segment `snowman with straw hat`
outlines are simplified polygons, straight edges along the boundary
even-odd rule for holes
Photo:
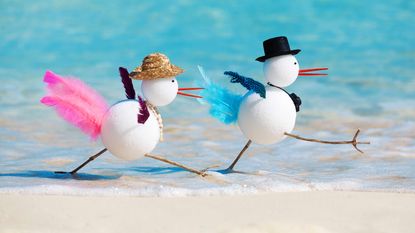
[[[352,144],[357,151],[364,153],[356,146],[359,144],[369,144],[369,142],[361,142],[357,141],[357,137],[361,130],[357,130],[352,140],[340,141],[329,141],[302,137],[291,133],[294,128],[296,119],[297,112],[300,110],[301,100],[295,93],[288,93],[284,88],[295,82],[298,76],[314,76],[327,75],[323,73],[311,73],[317,71],[327,70],[329,68],[322,68],[300,69],[298,61],[295,57],[301,50],[297,49],[291,50],[287,37],[281,36],[263,41],[263,46],[265,54],[255,60],[263,63],[263,70],[267,84],[266,86],[259,82],[251,78],[245,77],[235,72],[228,71],[223,74],[230,76],[232,83],[239,83],[249,91],[243,95],[234,93],[209,79],[206,75],[202,67],[198,67],[204,79],[204,89],[201,94],[205,97],[200,102],[210,104],[210,115],[227,124],[237,123],[244,136],[249,140],[228,168],[221,172],[226,173],[235,172],[234,167],[252,142],[264,145],[274,144],[288,137],[311,142],[330,144]]]
[[[105,148],[96,154],[92,156],[78,167],[68,173],[75,174],[87,164],[108,150],[113,155],[124,160],[133,160],[148,157],[155,159],[177,166],[194,173],[204,176],[204,172],[189,167],[156,155],[150,154],[159,142],[163,140],[163,123],[162,118],[157,108],[169,104],[176,98],[177,94],[201,99],[201,96],[185,93],[181,91],[199,90],[202,88],[179,88],[176,76],[184,72],[180,67],[171,64],[167,56],[160,53],[153,53],[144,58],[142,64],[130,73],[125,68],[119,67],[121,79],[124,86],[127,99],[120,101],[109,107],[101,95],[78,79],[62,77],[47,70],[43,80],[47,85],[47,95],[41,99],[42,103],[55,109],[60,117],[79,128],[93,139],[100,137]],[[141,87],[144,98],[136,95],[131,79],[142,80]]]

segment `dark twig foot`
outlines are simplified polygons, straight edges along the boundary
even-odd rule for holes
[[[67,174],[70,172],[60,171],[56,171],[53,173],[58,174]]]
[[[244,174],[248,174],[250,173],[235,170],[232,168],[228,168],[226,169],[218,170],[216,171],[222,174],[229,174],[233,173]]]
[[[53,173],[58,174],[64,174],[77,175],[77,172],[71,171],[72,172],[60,171],[56,171]]]

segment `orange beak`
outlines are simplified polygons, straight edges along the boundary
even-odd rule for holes
[[[300,69],[299,72],[298,76],[325,76],[328,74],[324,73],[308,73],[310,72],[326,70],[328,70],[328,68],[312,68],[308,69]]]
[[[205,88],[178,88],[178,90],[177,94],[190,97],[197,98],[203,98],[202,96],[194,95],[195,94],[190,94],[182,92],[180,91],[186,91],[201,90]]]

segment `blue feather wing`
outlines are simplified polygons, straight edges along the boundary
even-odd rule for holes
[[[238,94],[234,93],[220,85],[214,83],[205,73],[202,67],[198,66],[200,72],[202,76],[204,81],[203,83],[199,83],[204,89],[201,91],[202,99],[198,99],[201,103],[210,105],[209,113],[215,118],[226,124],[236,123],[237,122],[239,109],[243,96]]]

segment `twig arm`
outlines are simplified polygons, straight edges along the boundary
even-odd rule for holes
[[[190,172],[194,173],[203,177],[207,176],[207,175],[204,171],[200,171],[189,167],[179,163],[172,161],[160,156],[156,155],[149,154],[145,154],[145,157],[148,157],[154,159],[170,164],[184,169]]]
[[[287,136],[300,140],[306,141],[313,142],[328,144],[352,144],[355,149],[361,153],[363,153],[363,151],[358,148],[357,145],[360,144],[370,144],[370,142],[361,142],[357,141],[357,138],[360,132],[360,129],[358,129],[354,135],[351,141],[331,141],[315,139],[302,137],[301,136],[285,132],[284,134]]]

